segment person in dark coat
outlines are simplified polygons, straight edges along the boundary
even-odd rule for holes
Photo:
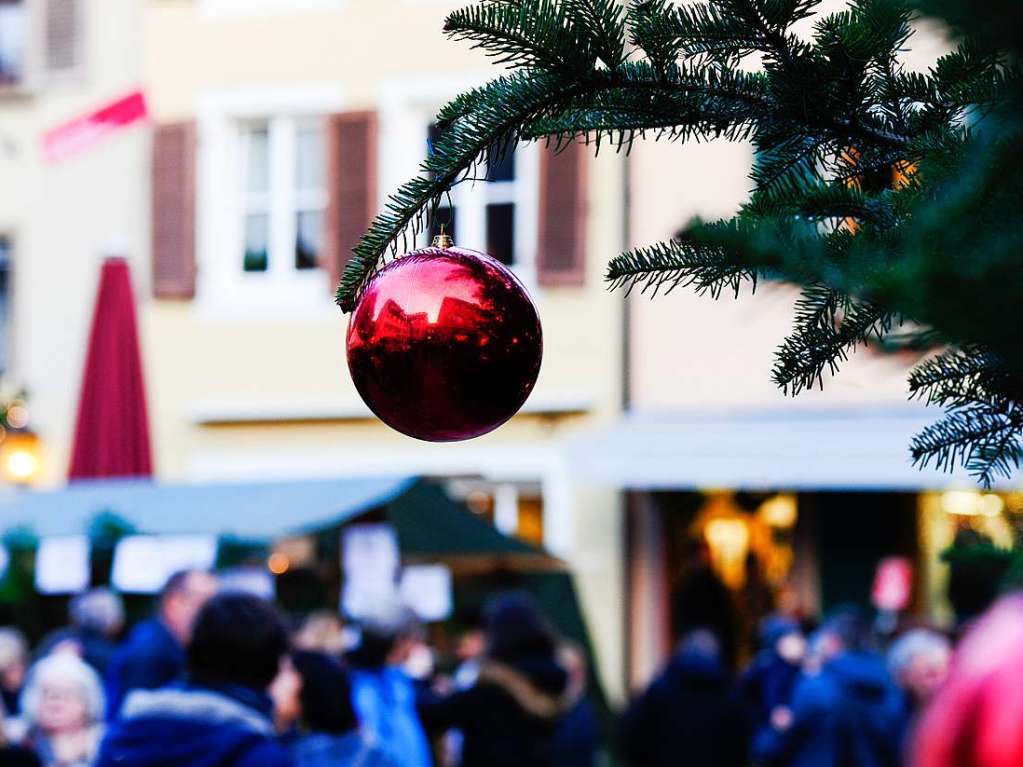
[[[760,629],[761,648],[741,680],[740,688],[744,702],[749,708],[754,730],[752,750],[755,759],[759,760],[762,751],[770,747],[776,736],[776,724],[786,722],[791,719],[791,708],[794,691],[801,674],[801,669],[805,654],[806,642],[799,624],[784,615],[765,618]]]
[[[69,608],[70,626],[53,632],[43,639],[37,651],[37,657],[47,655],[56,650],[69,649],[76,653],[102,677],[106,675],[110,661],[116,649],[115,638],[123,628],[125,619],[123,603],[120,597],[109,589],[100,587],[78,595],[71,601]]]
[[[675,767],[683,763],[688,767],[739,767],[746,764],[749,740],[749,726],[747,716],[722,659],[717,639],[711,631],[698,629],[686,636],[665,670],[628,709],[622,723],[622,746],[627,763],[633,767]]]
[[[187,657],[187,677],[184,682],[155,690],[135,689],[124,701],[119,719],[111,725],[101,747],[96,767],[264,767],[293,767],[288,751],[277,742],[272,719],[273,705],[267,690],[276,677],[290,646],[284,623],[273,606],[257,597],[241,594],[225,594],[210,599],[197,618]]]
[[[428,696],[420,701],[420,713],[426,728],[438,732],[456,728],[463,734],[461,767],[555,767],[554,742],[556,727],[566,710],[564,695],[568,675],[556,659],[557,646],[555,634],[542,619],[529,599],[519,594],[497,598],[488,608],[485,615],[487,649],[481,662],[477,680],[470,688],[444,697]]]
[[[210,574],[199,571],[180,571],[169,578],[160,596],[157,615],[138,624],[110,660],[106,680],[108,718],[115,718],[127,693],[137,689],[157,689],[178,679],[184,670],[186,661],[185,648],[190,638],[196,617],[205,604],[216,593],[217,581]]]
[[[588,665],[586,654],[582,647],[566,641],[559,650],[559,658],[568,675],[568,682],[565,697],[567,709],[556,729],[554,745],[554,764],[558,767],[595,767],[600,738],[597,710],[587,695]]]
[[[866,623],[857,611],[846,611],[828,621],[815,638],[807,671],[797,685],[793,698],[791,722],[780,727],[775,745],[764,753],[773,763],[793,767],[895,767],[901,763],[901,735],[904,730],[904,706],[901,694],[895,686],[881,657],[871,650]]]

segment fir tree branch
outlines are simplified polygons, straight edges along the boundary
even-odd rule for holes
[[[1008,414],[995,413],[982,407],[963,409],[953,409],[946,414],[945,418],[916,435],[911,443],[911,454],[915,465],[924,468],[933,464],[938,470],[949,472],[962,465],[985,487],[990,487],[998,476],[1010,477],[1014,471],[1020,468],[1023,455],[1020,437],[1023,432],[1023,415],[1017,409]]]
[[[795,328],[790,336],[778,350],[772,376],[776,384],[786,393],[794,396],[816,386],[823,388],[823,376],[826,369],[833,375],[856,347],[888,332],[894,321],[893,316],[879,307],[830,295],[825,291],[804,291],[800,301]],[[843,311],[842,318],[835,320],[837,305],[831,310],[836,301],[841,301]],[[829,312],[832,322],[828,322]]]
[[[748,282],[754,291],[758,277],[757,270],[742,266],[729,259],[724,251],[719,248],[705,246],[679,239],[631,251],[615,257],[609,264],[606,277],[611,290],[622,287],[630,291],[637,286],[644,293],[649,291],[655,296],[665,285],[667,294],[679,286],[692,287],[699,294],[706,293],[717,299],[726,289],[737,297],[743,284]]]
[[[542,68],[556,71],[579,72],[591,69],[595,55],[583,43],[581,36],[568,19],[568,5],[551,0],[523,0],[513,3],[492,0],[452,12],[445,21],[444,31],[455,40],[467,40],[496,58],[498,63],[519,67]]]

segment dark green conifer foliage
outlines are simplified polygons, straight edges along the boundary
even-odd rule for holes
[[[859,345],[940,350],[911,373],[910,395],[945,407],[946,417],[916,437],[910,449],[916,463],[948,469],[965,464],[985,485],[1018,467],[1023,459],[1023,350],[1018,331],[1023,288],[1021,210],[1023,167],[1019,56],[1023,46],[1023,7],[1015,0],[853,0],[840,14],[819,14],[819,0],[712,0],[678,3],[662,0],[487,0],[449,15],[444,27],[450,36],[483,49],[509,70],[501,77],[450,102],[438,116],[445,131],[419,176],[402,186],[356,247],[338,290],[338,304],[349,312],[365,282],[408,235],[417,233],[450,186],[473,174],[479,159],[521,140],[575,141],[626,152],[638,135],[667,140],[749,140],[756,148],[752,196],[733,220],[691,221],[675,239],[620,255],[607,267],[610,286],[655,292],[684,286],[716,296],[775,278],[803,286],[791,335],[779,348],[773,373],[776,384],[793,394],[823,383]],[[909,71],[900,60],[912,37],[912,22],[922,12],[946,17],[958,37],[955,49],[927,72]],[[813,36],[796,36],[793,25],[812,16]]]

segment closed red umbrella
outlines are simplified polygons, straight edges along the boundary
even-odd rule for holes
[[[76,428],[68,479],[151,476],[151,452],[144,382],[137,329],[136,312],[129,267],[125,260],[111,257],[103,263],[83,376]]]

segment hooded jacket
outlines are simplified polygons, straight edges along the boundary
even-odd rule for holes
[[[208,687],[188,685],[169,687],[154,691],[138,690],[129,695],[122,706],[120,719],[112,724],[102,745],[97,767],[292,767],[292,761],[286,750],[276,742],[270,717],[272,705],[268,697],[253,690],[237,686]]]
[[[774,762],[794,767],[896,767],[900,762],[900,734],[903,730],[904,708],[900,694],[890,678],[883,661],[874,654],[866,652],[846,652],[828,662],[817,675],[803,677],[797,686],[793,701],[793,725],[779,740]]]
[[[639,767],[676,767],[684,762],[687,767],[738,767],[746,763],[749,729],[744,710],[732,686],[730,677],[718,659],[681,652],[674,657],[666,669],[629,708],[622,722],[622,745],[629,764]]]
[[[485,660],[481,665],[478,679],[473,687],[444,698],[421,700],[420,713],[426,726],[434,730],[459,729],[463,735],[461,767],[554,767],[553,746],[556,726],[566,711],[566,701],[562,698],[566,681],[565,672],[551,657],[527,657],[512,661]]]

